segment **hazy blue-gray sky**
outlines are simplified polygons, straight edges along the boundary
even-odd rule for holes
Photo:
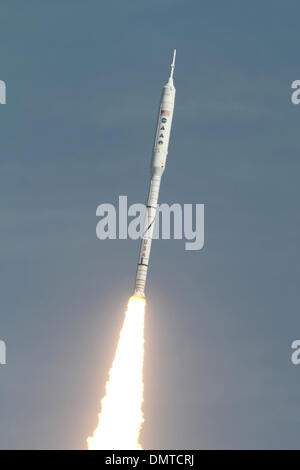
[[[300,369],[290,363],[291,342],[300,337],[299,298],[299,195],[300,107],[290,104],[291,82],[300,78],[299,57],[299,1],[242,1],[137,0],[101,2],[95,0],[3,1],[0,8],[0,79],[7,82],[7,105],[0,107],[0,211],[1,215],[0,274],[0,338],[7,342],[7,366],[0,366],[0,448],[85,448],[85,440],[96,425],[98,409],[122,321],[124,309],[133,286],[139,243],[132,241],[99,241],[96,237],[96,207],[103,202],[116,202],[119,195],[128,195],[130,203],[145,202],[153,137],[160,90],[168,75],[172,49],[177,48],[175,79],[177,98],[167,169],[163,179],[160,202],[205,203],[205,247],[201,252],[185,252],[183,241],[154,241],[147,295],[145,374],[145,423],[142,438],[144,448],[298,448],[300,419]]]

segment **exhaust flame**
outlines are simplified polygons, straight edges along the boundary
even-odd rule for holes
[[[144,332],[145,299],[132,296],[129,301],[116,352],[112,367],[109,373],[109,378],[106,384],[106,393],[101,402],[101,410],[99,414],[97,427],[92,436],[87,438],[88,450],[130,450],[143,449],[139,443],[139,434],[144,420],[142,411],[143,397],[143,388]]]

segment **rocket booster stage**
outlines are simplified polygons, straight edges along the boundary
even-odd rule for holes
[[[159,193],[161,178],[165,168],[168,150],[175,100],[175,89],[173,81],[173,75],[175,64],[176,50],[174,50],[170,75],[168,81],[162,90],[161,98],[159,107],[158,120],[153,149],[151,165],[151,178],[147,203],[147,207],[144,230],[142,237],[134,290],[133,295],[141,297],[145,296],[145,287],[149,262],[151,247]]]

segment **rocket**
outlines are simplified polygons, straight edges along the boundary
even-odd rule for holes
[[[173,76],[175,65],[176,50],[174,50],[170,74],[168,81],[165,85],[162,90],[159,108],[157,124],[152,154],[151,169],[151,175],[150,184],[146,209],[146,213],[144,229],[142,233],[141,243],[133,295],[141,297],[145,297],[145,288],[149,263],[154,225],[156,216],[161,179],[165,169],[172,123],[176,92],[173,81]]]

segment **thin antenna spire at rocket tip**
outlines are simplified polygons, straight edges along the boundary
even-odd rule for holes
[[[174,49],[173,55],[173,59],[171,64],[171,68],[170,77],[172,80],[174,71],[175,65],[176,53],[176,49]]]

